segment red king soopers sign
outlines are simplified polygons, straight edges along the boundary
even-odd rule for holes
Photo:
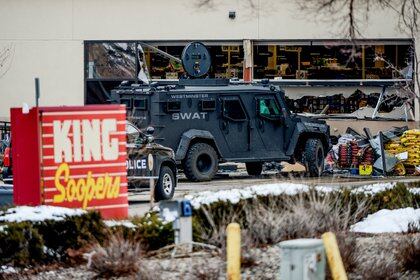
[[[33,115],[39,119],[38,130],[39,134],[38,139],[39,152],[40,204],[75,208],[99,210],[104,218],[125,218],[128,212],[126,166],[126,115],[124,106],[116,105],[99,106],[36,108],[38,113]],[[12,131],[13,146],[12,151],[20,148],[15,146],[15,138]],[[14,177],[19,177],[19,167]],[[13,116],[12,117],[12,129],[14,129]]]

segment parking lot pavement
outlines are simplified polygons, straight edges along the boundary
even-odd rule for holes
[[[282,182],[287,182],[304,184],[312,186],[335,186],[340,187],[345,185],[349,187],[354,186],[373,184],[384,182],[416,182],[420,181],[420,177],[411,176],[397,177],[375,178],[369,177],[359,179],[334,176],[325,176],[318,178],[297,177],[287,176],[282,176],[273,172],[268,172],[257,178],[248,176],[245,172],[239,172],[227,173],[219,175],[217,179],[207,182],[187,182],[184,177],[180,177],[177,189],[176,189],[174,199],[182,198],[186,195],[206,191],[216,191],[220,190],[244,188],[255,185],[268,184]],[[150,195],[148,191],[138,193],[129,193],[129,216],[142,215],[150,209]],[[154,205],[158,205],[156,202]]]

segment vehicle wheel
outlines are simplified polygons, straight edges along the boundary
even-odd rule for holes
[[[246,166],[247,173],[252,176],[257,176],[261,175],[263,166],[264,165],[260,162],[249,162],[245,164]]]
[[[214,148],[208,144],[202,143],[197,143],[192,145],[188,151],[186,157],[184,164],[184,172],[187,178],[192,181],[207,181],[212,179],[215,175],[218,169],[218,156]]]
[[[176,185],[176,180],[173,172],[172,169],[167,166],[162,166],[159,174],[159,178],[157,183],[155,187],[155,191],[154,195],[155,201],[167,200],[172,198],[173,197]]]
[[[314,177],[320,177],[324,169],[324,149],[321,140],[313,138],[309,138],[306,142],[302,160],[303,164],[306,166],[307,170],[309,176]]]

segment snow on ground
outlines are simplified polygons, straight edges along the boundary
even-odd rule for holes
[[[135,228],[138,227],[131,222],[132,221],[124,220],[119,221],[115,220],[105,220],[104,222],[106,226],[111,227],[119,226],[123,226],[129,228]]]
[[[63,220],[67,216],[78,216],[82,215],[86,213],[86,211],[81,209],[73,209],[61,207],[50,206],[44,205],[32,207],[30,206],[21,206],[10,208],[5,211],[0,211],[0,221],[15,222],[30,221],[59,220]]]
[[[373,214],[367,216],[363,221],[359,222],[352,226],[351,230],[354,232],[371,233],[395,233],[407,231],[409,223],[416,223],[420,225],[420,209],[414,209],[410,207],[409,208],[395,209],[393,210],[383,209]]]

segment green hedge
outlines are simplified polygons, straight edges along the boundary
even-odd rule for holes
[[[154,250],[173,243],[174,241],[174,235],[171,223],[163,223],[156,212],[149,213],[142,217],[136,217],[132,221],[136,228],[129,228],[122,226],[118,226],[110,228],[105,225],[99,213],[95,212],[89,212],[79,216],[69,216],[60,221],[48,220],[40,222],[0,222],[0,265],[25,266],[37,264],[43,264],[56,261],[65,262],[71,259],[67,253],[69,249],[77,250],[94,243],[98,243],[102,244],[113,234],[117,232],[122,232],[125,237],[140,243],[144,250]]]
[[[15,266],[24,266],[39,263],[44,263],[54,261],[64,261],[68,258],[67,249],[79,249],[88,244],[94,242],[101,242],[105,241],[107,229],[97,212],[89,212],[79,216],[70,216],[60,221],[48,220],[40,222],[4,222],[0,223],[1,230],[0,231],[0,265],[9,264]]]
[[[1,225],[2,230],[0,230],[0,265],[8,264],[12,264],[15,266],[31,265],[45,260],[44,240],[36,228],[35,229],[31,223],[24,222],[20,223],[9,223]]]

